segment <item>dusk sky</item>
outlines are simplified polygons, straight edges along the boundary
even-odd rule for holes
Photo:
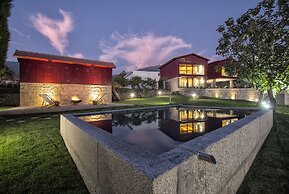
[[[219,35],[216,31],[217,27],[225,22],[228,17],[236,18],[249,9],[255,7],[259,1],[255,0],[178,0],[124,0],[106,1],[81,0],[48,0],[44,1],[36,0],[14,0],[14,4],[9,21],[11,37],[7,59],[15,61],[13,54],[16,49],[37,52],[60,55],[66,55],[114,62],[117,67],[113,73],[117,73],[123,70],[129,71],[146,66],[157,65],[165,62],[172,57],[193,52],[213,60],[222,59],[214,53],[218,43]]]

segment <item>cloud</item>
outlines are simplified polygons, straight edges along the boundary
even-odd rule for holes
[[[62,9],[58,9],[63,18],[62,20],[55,20],[48,17],[40,13],[35,14],[37,15],[32,15],[31,18],[32,23],[35,29],[43,35],[48,38],[52,46],[62,54],[66,53],[66,47],[69,43],[68,38],[68,33],[72,31],[73,29],[73,20],[69,12],[63,11]]]
[[[84,58],[84,55],[81,53],[76,53],[74,54],[69,54],[70,57],[80,58]]]
[[[30,36],[23,33],[16,29],[17,28],[12,27],[11,29],[19,35],[26,38],[30,39]]]
[[[145,66],[156,65],[164,62],[170,57],[177,51],[181,49],[190,49],[192,45],[185,42],[181,38],[174,36],[157,36],[152,33],[148,33],[142,36],[135,34],[128,34],[122,35],[116,32],[111,35],[111,41],[100,41],[100,48],[103,54],[100,56],[100,60],[117,62],[120,58],[128,63],[126,66],[127,70],[134,70]]]

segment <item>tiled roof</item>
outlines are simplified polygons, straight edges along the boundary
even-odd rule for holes
[[[20,58],[35,60],[46,60],[54,62],[66,63],[73,64],[92,65],[101,67],[114,68],[115,68],[115,65],[113,63],[109,62],[100,61],[88,59],[76,58],[72,57],[55,55],[40,53],[24,51],[16,50],[13,57]]]

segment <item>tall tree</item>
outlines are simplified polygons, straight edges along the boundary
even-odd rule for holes
[[[4,64],[6,59],[8,48],[8,46],[10,35],[8,27],[8,18],[10,15],[10,10],[12,7],[12,0],[1,0],[0,3],[0,77],[2,77],[5,72]]]
[[[289,10],[289,4],[288,0],[264,0],[255,7],[249,10],[236,20],[230,18],[216,30],[222,34],[217,49],[217,54],[221,55],[232,60],[225,66],[226,72],[230,75],[237,75],[242,79],[251,83],[262,93],[267,92],[271,103],[275,106],[276,102],[275,96],[281,91],[287,89],[289,86]]]

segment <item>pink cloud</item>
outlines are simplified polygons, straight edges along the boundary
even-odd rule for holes
[[[62,54],[66,52],[66,47],[69,43],[68,38],[68,33],[72,31],[73,29],[73,21],[71,16],[69,12],[63,11],[62,9],[58,9],[63,18],[62,20],[58,20],[52,19],[40,13],[38,13],[35,15],[31,16],[31,20],[33,25],[36,30],[49,39],[51,45]]]
[[[100,56],[100,60],[118,62],[116,61],[120,59],[124,60],[128,63],[127,70],[131,71],[145,66],[156,65],[162,63],[174,54],[177,50],[184,49],[190,49],[192,45],[185,42],[181,38],[174,36],[157,36],[152,33],[148,33],[142,36],[136,34],[122,35],[116,32],[111,35],[111,41],[100,41],[100,48],[103,54]]]

